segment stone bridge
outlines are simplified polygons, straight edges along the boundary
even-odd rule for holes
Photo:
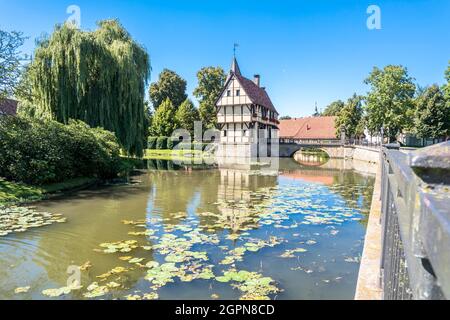
[[[313,148],[322,150],[328,154],[332,158],[345,158],[346,156],[345,151],[346,147],[341,144],[308,144],[286,143],[280,143],[279,147],[280,153],[280,157],[294,157],[295,153],[303,149]]]
[[[328,154],[330,158],[335,158],[340,159],[349,158],[353,159],[362,160],[375,163],[379,161],[380,154],[379,153],[379,149],[370,147],[350,145],[343,145],[339,143],[322,144],[280,143],[279,148],[279,153],[280,157],[294,157],[296,153],[303,149],[313,148],[322,150]]]

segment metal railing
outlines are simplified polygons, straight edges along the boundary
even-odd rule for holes
[[[442,144],[423,149],[418,151],[406,153],[401,151],[398,145],[390,145],[384,146],[381,153],[382,177],[381,195],[382,205],[382,240],[381,283],[383,291],[383,298],[388,300],[431,299],[450,299],[450,165],[450,141]]]

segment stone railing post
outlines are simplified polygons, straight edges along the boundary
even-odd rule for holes
[[[411,166],[416,174],[426,183],[443,184],[450,184],[450,141],[435,145],[416,151],[415,151],[411,162]]]

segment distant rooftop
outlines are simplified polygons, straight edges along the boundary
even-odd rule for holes
[[[287,120],[281,120],[279,126],[281,139],[310,140],[330,140],[337,139],[336,135],[336,131],[335,124],[336,117],[311,117],[309,118],[298,118]]]

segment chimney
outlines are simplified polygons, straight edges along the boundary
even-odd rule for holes
[[[260,79],[261,79],[260,75],[254,75],[254,82],[259,88],[260,86]]]

